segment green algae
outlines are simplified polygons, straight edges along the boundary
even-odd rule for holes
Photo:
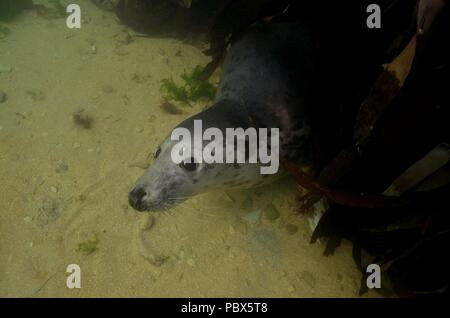
[[[92,240],[88,240],[80,243],[78,245],[78,249],[77,247],[76,252],[79,252],[85,255],[90,255],[96,251],[98,250],[98,245],[100,242],[97,236],[97,235],[94,234],[94,236]]]
[[[214,98],[216,91],[216,87],[208,81],[201,78],[203,70],[201,66],[196,66],[191,72],[187,73],[185,72],[180,76],[183,84],[178,86],[172,78],[164,79],[161,82],[161,86],[160,88],[164,95],[164,100],[172,100],[186,104],[203,99],[211,100]]]

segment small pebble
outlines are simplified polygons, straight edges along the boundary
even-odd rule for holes
[[[130,34],[126,31],[122,31],[116,35],[116,38],[119,43],[127,45],[131,43],[133,39]]]
[[[147,231],[151,229],[154,223],[154,219],[152,215],[148,215],[144,220],[141,225],[141,230],[143,231]]]
[[[298,230],[298,227],[296,225],[292,224],[287,224],[285,227],[286,232],[291,235],[295,234]]]
[[[50,189],[51,192],[56,193],[58,192],[58,190],[55,186],[51,186]]]
[[[69,168],[67,164],[64,162],[60,160],[57,162],[57,166],[55,170],[57,174],[58,173],[63,173],[67,171],[68,171]]]
[[[102,89],[104,93],[112,93],[114,92],[114,88],[113,87],[109,85],[105,85]]]
[[[195,266],[195,261],[191,258],[190,257],[187,261],[187,264],[192,267]]]
[[[16,112],[16,115],[22,118],[23,119],[25,119],[31,116],[31,112]]]
[[[24,218],[24,222],[27,223],[31,222],[32,220],[33,219],[29,216],[27,216]]]
[[[182,114],[183,113],[181,109],[180,109],[174,104],[168,101],[163,101],[160,105],[163,111],[169,114],[176,115]]]
[[[261,210],[257,209],[255,210],[245,214],[242,218],[247,222],[253,225],[255,225],[259,223],[261,215]]]

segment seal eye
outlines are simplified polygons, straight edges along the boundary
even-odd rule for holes
[[[153,157],[155,159],[158,157],[161,152],[161,147],[158,147],[158,148],[154,154]]]
[[[186,161],[181,162],[180,166],[184,169],[188,171],[194,171],[198,168],[198,164],[199,163],[195,162],[194,158],[191,157],[190,162],[186,162]]]

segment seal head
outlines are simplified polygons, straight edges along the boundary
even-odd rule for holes
[[[177,142],[172,140],[169,135],[154,153],[154,163],[137,182],[129,194],[129,204],[138,211],[158,211],[167,209],[197,194],[219,188],[248,188],[263,184],[270,180],[270,175],[260,175],[260,164],[241,163],[208,163],[195,156],[196,152],[193,147],[190,158],[185,157],[181,163],[175,165],[171,156],[173,148]],[[232,119],[231,112],[228,106],[233,102],[229,101],[220,101],[207,110],[188,119],[177,127],[187,128],[189,131],[193,131],[193,123],[195,119],[202,119],[203,124],[210,126],[212,120],[216,121],[216,127],[225,133],[225,127],[236,125],[236,121]],[[225,113],[234,122],[230,124],[227,120],[217,123],[216,118],[224,118]],[[203,141],[204,148],[210,141]],[[234,148],[235,154],[238,157],[238,149]],[[245,152],[244,157],[249,156]],[[193,140],[191,144],[195,147]]]

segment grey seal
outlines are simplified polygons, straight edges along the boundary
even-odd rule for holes
[[[204,127],[215,127],[224,132],[226,128],[241,127],[245,129],[249,127],[279,128],[280,156],[293,159],[300,163],[307,163],[310,159],[310,113],[312,102],[312,80],[314,68],[314,55],[311,23],[307,21],[274,23],[264,26],[255,26],[229,48],[222,68],[220,83],[212,106],[180,123],[177,127],[183,127],[193,131],[194,120],[201,119]],[[196,194],[217,188],[230,187],[250,187],[262,184],[269,179],[268,175],[260,175],[259,164],[198,163],[194,157],[191,162],[182,162],[176,165],[171,159],[171,150],[175,143],[169,135],[157,149],[154,155],[154,162],[132,188],[128,196],[130,205],[137,211],[160,211],[171,207]]]

